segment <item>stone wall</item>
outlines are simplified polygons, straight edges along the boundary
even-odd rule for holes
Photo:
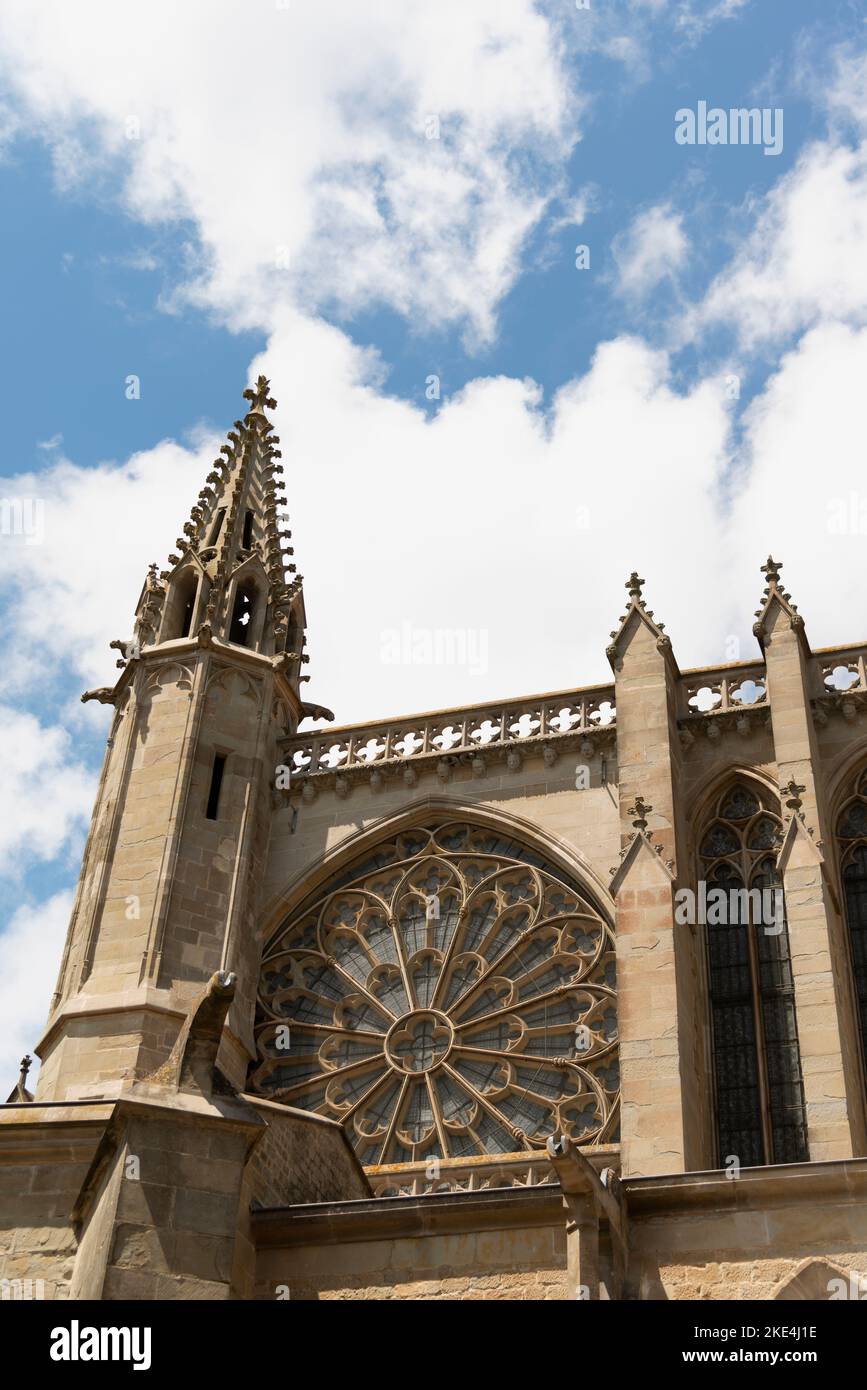
[[[66,1298],[73,1271],[77,1245],[73,1216],[74,1206],[111,1113],[112,1106],[102,1103],[74,1105],[17,1104],[0,1107],[0,1281],[21,1281],[32,1286],[32,1295],[47,1299]]]
[[[566,1235],[558,1187],[377,1199],[253,1213],[253,1233],[258,1247],[255,1297],[298,1300],[467,1299],[475,1300],[560,1299],[568,1297]]]
[[[567,1220],[559,1187],[549,1187],[318,1204],[255,1213],[252,1226],[258,1249],[255,1297],[305,1300],[480,1299],[564,1300],[577,1298],[581,1269],[573,1283],[567,1271]],[[623,1184],[628,1213],[628,1262],[624,1297],[645,1300],[769,1300],[778,1297],[831,1297],[831,1281],[851,1273],[867,1285],[867,1159],[744,1170],[735,1181],[714,1172],[626,1180]],[[799,1275],[805,1291],[787,1292],[785,1285]],[[607,1231],[602,1221],[602,1247],[607,1249]]]
[[[253,1208],[365,1198],[371,1194],[369,1184],[343,1130],[338,1124],[323,1117],[248,1096],[251,1106],[267,1125],[267,1129],[253,1150],[244,1172],[232,1272],[232,1284],[235,1297],[252,1298],[256,1275],[255,1238],[252,1231]]]
[[[770,1299],[806,1259],[828,1260],[841,1269],[867,1273],[867,1159],[743,1170],[739,1178],[730,1180],[718,1173],[689,1174],[654,1180],[639,1179],[626,1184],[630,1215],[630,1267],[628,1294],[632,1298],[713,1299]]]

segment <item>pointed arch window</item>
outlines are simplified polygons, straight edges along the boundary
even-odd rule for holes
[[[745,1166],[806,1161],[808,1157],[805,1112],[789,941],[782,886],[774,852],[781,833],[780,819],[749,786],[737,783],[721,796],[699,842],[699,877],[704,883],[709,903],[706,936],[719,1165],[723,1166],[732,1154]],[[725,892],[723,912],[714,911],[713,889]]]
[[[188,567],[173,579],[171,597],[164,629],[162,640],[169,640],[189,636],[192,626],[199,586],[199,574],[194,568]]]
[[[867,1068],[867,772],[863,772],[857,783],[855,793],[843,806],[838,822],[837,833],[841,856],[841,871],[853,977],[859,1020],[862,1051]]]
[[[342,1123],[362,1162],[369,1165],[543,1150],[548,1137],[561,1129],[582,1144],[617,1140],[619,1085],[614,945],[610,928],[579,883],[521,843],[479,825],[446,821],[394,835],[310,897],[282,925],[263,956],[256,1025],[259,1058],[248,1083],[257,1093],[328,1116]]]
[[[229,642],[250,647],[258,598],[258,588],[254,580],[246,579],[238,584],[236,588],[229,633]]]

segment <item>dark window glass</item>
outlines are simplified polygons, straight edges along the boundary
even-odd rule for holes
[[[807,1133],[790,952],[781,883],[773,857],[767,854],[778,838],[779,824],[745,788],[735,787],[721,799],[715,820],[701,841],[702,869],[709,889],[722,888],[729,894],[726,924],[707,926],[709,988],[717,1112],[718,1160],[722,1166],[734,1154],[744,1166],[808,1160]],[[748,905],[746,895],[732,897],[746,885],[762,894],[760,912],[757,892]],[[867,880],[865,876],[865,923],[867,919]]]
[[[843,880],[855,986],[861,1033],[862,1046],[867,1063],[867,845],[857,847],[843,872]]]
[[[216,754],[213,761],[211,781],[206,810],[206,819],[217,820],[220,795],[226,760],[226,755]]]

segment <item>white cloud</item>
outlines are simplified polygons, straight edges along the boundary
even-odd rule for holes
[[[0,546],[0,576],[10,597],[3,624],[6,655],[0,674],[0,691],[22,693],[39,670],[57,675],[62,668],[91,684],[105,684],[115,659],[106,642],[131,635],[134,608],[148,564],[153,558],[165,563],[222,439],[207,436],[191,450],[167,440],[121,464],[80,469],[62,455],[38,472],[4,480],[3,496],[33,503],[42,519],[42,540],[36,545],[6,538]]]
[[[58,974],[61,953],[72,904],[72,893],[62,891],[37,906],[23,905],[14,913],[0,939],[0,1017],[4,1021],[0,1033],[0,1101],[4,1102],[17,1080],[21,1058],[32,1050],[42,1033],[47,1019],[51,992]],[[35,1058],[27,1083],[30,1090],[34,1089],[39,1064]]]
[[[689,255],[689,241],[684,229],[683,215],[673,210],[669,204],[661,204],[639,212],[628,228],[613,240],[612,253],[617,266],[619,292],[631,297],[644,298],[664,280],[675,280],[679,271],[684,267]]]
[[[645,81],[649,77],[651,68],[647,46],[632,34],[620,33],[600,42],[600,50],[609,58],[621,62],[636,81]]]
[[[831,60],[831,77],[811,64],[812,55],[804,57],[806,70],[802,77],[802,84],[817,103],[825,105],[833,121],[845,124],[852,123],[867,129],[867,52],[859,52],[850,46],[842,46],[834,51]]]
[[[567,79],[550,25],[529,0],[406,0],[397,8],[386,0],[329,0],[329,4],[279,7],[188,0],[182,5],[156,0],[134,14],[114,0],[98,0],[77,10],[59,0],[10,0],[0,17],[7,81],[53,151],[58,177],[66,184],[84,182],[107,170],[121,178],[128,210],[145,221],[192,217],[204,248],[196,295],[240,324],[269,325],[274,303],[335,304],[349,312],[379,301],[434,325],[464,321],[479,340],[491,337],[497,304],[516,276],[520,246],[554,190],[575,137],[584,99]]]
[[[52,860],[64,849],[73,833],[85,825],[90,815],[94,794],[94,780],[91,773],[77,760],[69,731],[57,726],[45,726],[31,714],[0,705],[0,753],[4,774],[0,787],[0,875],[18,876],[35,861]]]
[[[785,582],[805,619],[807,634],[815,647],[864,640],[862,608],[867,536],[867,490],[862,443],[867,435],[867,399],[863,388],[867,375],[867,328],[855,329],[842,323],[826,323],[810,331],[784,359],[746,415],[745,478],[736,493],[731,519],[728,579],[734,599],[743,607],[748,598],[751,560],[770,551],[785,561]]]
[[[665,618],[687,630],[690,599],[679,579],[682,565],[700,561],[706,531],[714,526],[716,478],[725,464],[728,422],[720,383],[702,384],[681,395],[670,385],[666,356],[631,338],[603,344],[590,371],[546,403],[534,383],[502,377],[476,379],[429,418],[423,410],[380,392],[380,363],[335,328],[283,310],[266,354],[250,368],[269,372],[276,395],[291,519],[310,620],[311,696],[333,706],[341,721],[519,693],[530,683],[539,690],[607,677],[604,644],[620,609],[623,582],[632,564],[646,567],[650,593]],[[36,488],[45,496],[45,544],[0,552],[21,595],[10,608],[8,681],[22,682],[31,669],[74,672],[84,685],[106,684],[115,675],[108,640],[129,635],[134,604],[149,560],[163,564],[216,451],[213,438],[198,449],[165,442],[119,466],[80,470],[66,460],[7,489],[19,493]],[[488,670],[474,674],[453,665],[391,667],[381,661],[382,634],[406,621],[420,629],[487,632]],[[724,633],[710,631],[693,643],[692,658],[721,659]],[[671,496],[689,513],[688,524],[672,515]]]
[[[808,144],[791,170],[774,184],[765,199],[750,199],[741,210],[742,235],[734,256],[713,281],[699,304],[683,318],[683,336],[695,339],[711,326],[724,324],[733,330],[742,349],[752,351],[773,348],[823,322],[842,320],[858,325],[867,319],[867,141],[867,52],[844,45],[818,57],[802,48],[795,84],[825,110],[831,131],[827,139]]]
[[[711,28],[718,23],[735,18],[744,11],[750,0],[629,0],[630,8],[639,15],[649,13],[651,17],[659,17],[666,20],[691,41],[699,40]]]
[[[776,184],[765,202],[761,205],[737,255],[712,283],[702,303],[687,319],[687,332],[695,336],[709,324],[724,323],[733,328],[743,348],[751,349],[783,339],[828,317],[861,321],[867,309],[867,145],[857,149],[825,143],[810,145],[793,170]]]
[[[717,23],[737,18],[751,1],[749,0],[705,0],[705,6],[697,9],[692,0],[681,0],[677,7],[674,17],[676,26],[686,34],[691,41],[696,41]]]

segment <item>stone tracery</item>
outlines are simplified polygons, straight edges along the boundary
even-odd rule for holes
[[[613,938],[607,924],[577,883],[521,844],[482,827],[453,822],[397,835],[288,921],[263,956],[257,1028],[260,1058],[250,1083],[268,1097],[318,1111],[342,1122],[363,1163],[371,1165],[542,1149],[548,1135],[563,1130],[582,1143],[616,1139],[619,1085]]]
[[[862,1048],[867,1062],[867,773],[862,773],[858,779],[853,796],[844,804],[838,819],[837,833],[841,856],[841,871],[854,981]]]

